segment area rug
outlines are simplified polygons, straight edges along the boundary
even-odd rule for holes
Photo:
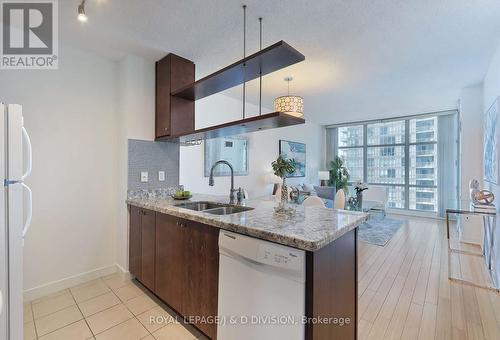
[[[390,240],[403,224],[404,221],[387,218],[377,218],[371,217],[368,221],[358,227],[358,235],[359,239],[368,243],[380,246],[385,246],[389,240]]]

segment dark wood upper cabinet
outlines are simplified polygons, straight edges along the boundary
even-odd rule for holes
[[[153,211],[143,209],[141,217],[141,243],[142,247],[141,252],[141,282],[153,292],[155,288],[155,224],[156,223],[155,218],[156,213]]]
[[[188,85],[171,92],[174,96],[192,100],[198,100],[250,81],[302,61],[305,60],[305,56],[284,41],[280,41],[253,54]]]
[[[172,135],[182,135],[192,133],[195,127],[194,114],[194,101],[192,100],[172,96],[171,93],[175,90],[193,83],[195,78],[195,66],[193,62],[173,54],[169,54],[156,63],[156,138],[160,139],[168,137]]]
[[[176,139],[181,142],[188,142],[191,140],[207,139],[231,136],[277,128],[291,126],[305,123],[305,119],[285,113],[276,112],[264,114],[226,123],[197,130],[195,130],[192,134],[177,137],[171,135],[172,139]]]
[[[245,119],[234,121],[200,130],[195,130],[195,110],[194,101],[220,92],[305,60],[305,56],[284,41],[280,41],[209,75],[195,82],[195,66],[193,62],[173,54],[169,54],[156,63],[156,139],[183,143],[206,138],[214,138],[306,123],[303,118],[280,112],[275,112]]]
[[[139,280],[141,280],[142,254],[142,243],[141,220],[141,208],[130,206],[130,219],[129,224],[130,228],[129,233],[129,270],[132,276],[133,276]]]

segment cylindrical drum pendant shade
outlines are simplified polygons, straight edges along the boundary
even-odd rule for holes
[[[304,109],[304,105],[303,98],[299,96],[288,95],[286,96],[282,96],[275,99],[274,103],[275,111],[277,112],[281,112],[293,115],[299,117],[303,116]]]

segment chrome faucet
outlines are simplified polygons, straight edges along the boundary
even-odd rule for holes
[[[220,160],[216,162],[215,162],[211,168],[209,180],[209,184],[210,186],[214,186],[214,179],[213,172],[216,166],[220,164],[224,164],[228,166],[230,168],[231,174],[231,186],[229,198],[230,198],[230,204],[234,204],[235,202],[235,192],[237,191],[242,192],[242,191],[241,187],[239,190],[234,189],[234,171],[232,165],[228,162],[224,160]],[[238,204],[242,203],[243,196],[241,195],[237,195],[238,197]]]

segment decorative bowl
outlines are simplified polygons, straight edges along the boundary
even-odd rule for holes
[[[175,200],[187,200],[193,197],[191,196],[193,195],[183,196],[177,196],[174,194],[172,194],[171,197]]]

